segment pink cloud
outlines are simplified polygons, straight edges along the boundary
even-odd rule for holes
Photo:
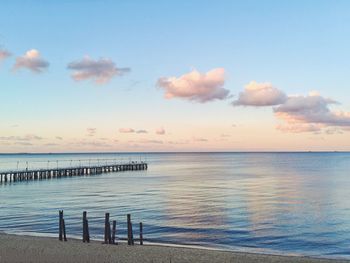
[[[149,144],[163,144],[163,141],[159,140],[147,139],[142,139],[140,140],[135,141],[133,140],[128,141],[128,143],[134,143]]]
[[[194,136],[193,141],[198,142],[206,142],[209,140],[205,138],[195,137]]]
[[[141,130],[137,130],[136,133],[140,134],[144,134],[148,133],[148,131],[143,129],[139,129]]]
[[[286,94],[282,91],[272,86],[272,84],[267,82],[263,83],[257,83],[256,81],[252,81],[246,85],[244,91],[239,94],[239,98],[233,102],[233,106],[271,106],[278,105],[284,103],[287,99]]]
[[[162,128],[158,128],[156,131],[156,134],[160,135],[164,135],[166,133],[164,128],[160,127]]]
[[[40,73],[42,72],[49,67],[49,63],[41,57],[41,56],[38,50],[34,49],[27,51],[23,56],[16,58],[16,62],[14,66],[14,70],[17,70],[23,68],[27,69],[35,73]]]
[[[95,135],[97,130],[96,128],[87,128],[87,135],[91,137]]]
[[[290,133],[294,133],[313,132],[319,132],[324,126],[325,125],[315,124],[304,123],[298,122],[299,123],[293,122],[295,123],[280,124],[276,126],[277,129],[283,132]]]
[[[81,60],[75,61],[68,64],[67,69],[74,71],[71,75],[72,78],[77,81],[92,79],[95,83],[100,84],[106,83],[106,82],[110,81],[113,77],[118,76],[124,75],[126,73],[130,72],[130,68],[118,68],[115,64],[111,59],[101,58],[98,60],[94,60],[89,57],[86,57]]]
[[[190,142],[187,140],[181,140],[177,141],[168,141],[168,144],[176,145],[181,144],[187,144]]]
[[[0,50],[0,62],[1,62],[12,55],[9,51],[1,49]]]
[[[279,124],[276,129],[286,132],[315,132],[323,130],[328,131],[330,127],[338,127],[337,130],[348,129],[350,126],[350,112],[332,111],[328,106],[339,103],[331,99],[322,97],[317,93],[313,92],[306,96],[290,96],[285,103],[274,108],[275,116],[284,124]]]
[[[192,71],[179,77],[163,77],[158,80],[157,85],[165,91],[165,98],[169,99],[176,98],[180,98],[198,102],[203,103],[210,101],[217,100],[222,100],[227,98],[229,94],[229,90],[223,88],[225,81],[225,70],[222,68],[217,68],[205,73],[201,73],[195,70]]]
[[[40,141],[44,139],[43,137],[36,135],[32,134],[28,134],[24,136],[0,136],[0,141],[15,142],[25,142],[36,141]]]
[[[120,128],[119,131],[121,133],[133,133],[136,131],[134,129],[130,128]]]

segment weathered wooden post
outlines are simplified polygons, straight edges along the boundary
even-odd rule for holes
[[[63,210],[59,210],[59,240],[62,241],[62,240],[67,241],[66,235],[65,222],[63,218]]]
[[[107,244],[111,244],[112,240],[111,239],[111,233],[109,217],[109,213],[106,213],[105,216],[105,226],[104,239],[104,243]]]
[[[127,220],[128,236],[128,245],[134,245],[133,234],[132,228],[131,215],[129,214],[127,214]]]
[[[141,221],[140,224],[140,245],[143,245],[143,225]]]
[[[64,241],[67,241],[66,234],[65,221],[63,218],[62,221],[63,235]],[[62,218],[63,216],[63,210],[62,212]]]
[[[59,240],[62,241],[63,231],[62,227],[63,211],[59,210]]]
[[[112,235],[112,244],[117,244],[116,239],[116,220],[113,220]]]
[[[128,241],[128,245],[131,245],[131,234],[130,223],[131,219],[130,216],[131,218],[130,214],[127,214],[127,229]]]
[[[85,242],[89,243],[90,241],[89,230],[88,226],[87,213],[85,210],[83,213],[83,242]]]

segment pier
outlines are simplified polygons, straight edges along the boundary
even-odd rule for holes
[[[117,164],[112,164],[82,165],[71,167],[42,168],[32,169],[27,168],[22,170],[18,170],[0,171],[0,184],[15,182],[25,182],[37,180],[60,178],[78,176],[85,176],[96,175],[106,173],[127,171],[131,171],[148,170],[148,164],[144,162],[129,162],[131,163]]]

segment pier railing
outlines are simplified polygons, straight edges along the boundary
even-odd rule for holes
[[[26,170],[30,170],[57,169],[69,167],[89,167],[105,165],[122,164],[129,164],[135,162],[144,162],[146,162],[139,159],[132,160],[131,158],[106,158],[102,159],[100,158],[78,159],[61,159],[55,160],[57,159],[37,160],[22,160],[14,161],[0,162],[0,172],[9,172]]]

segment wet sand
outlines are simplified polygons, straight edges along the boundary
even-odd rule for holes
[[[281,256],[222,251],[194,248],[188,248],[153,245],[143,245],[127,246],[126,244],[112,245],[105,245],[100,242],[94,241],[88,244],[78,240],[70,239],[66,242],[61,242],[56,238],[23,236],[0,234],[0,263],[11,262],[28,262],[39,263],[54,262],[73,262],[77,263],[100,262],[117,262],[158,263],[162,262],[167,263],[174,263],[201,262],[205,263],[226,262],[242,262],[240,263],[256,262],[350,262],[350,261],[319,259],[305,257],[291,256]]]

